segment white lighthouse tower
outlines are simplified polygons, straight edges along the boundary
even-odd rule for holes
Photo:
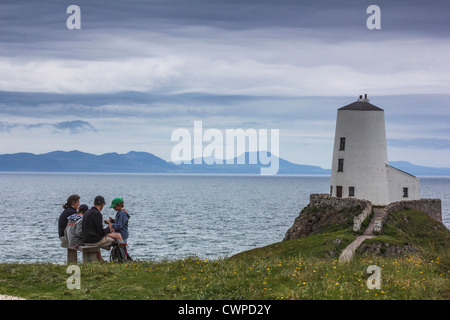
[[[388,165],[388,162],[384,110],[370,103],[366,93],[364,99],[361,95],[357,101],[338,109],[337,116],[332,166],[330,195],[337,197],[352,197],[369,200],[374,205],[386,205],[392,202],[402,200],[413,200],[420,199],[420,188],[419,179],[414,176]]]

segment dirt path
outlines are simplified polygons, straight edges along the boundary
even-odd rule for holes
[[[356,250],[366,239],[372,238],[377,236],[373,233],[374,228],[376,219],[382,216],[383,212],[381,209],[375,208],[374,211],[374,215],[371,221],[368,226],[365,230],[363,234],[359,236],[351,243],[344,249],[339,257],[339,262],[343,262],[350,261],[353,257],[354,254]]]

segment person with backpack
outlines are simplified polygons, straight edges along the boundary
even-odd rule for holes
[[[115,233],[113,228],[110,222],[107,227],[103,229],[103,220],[101,212],[105,204],[105,199],[101,196],[97,196],[94,201],[94,206],[85,213],[82,220],[83,243],[87,246],[98,246],[105,250],[109,250],[115,241],[122,241],[121,233]],[[104,261],[101,255],[100,251],[98,251],[97,260]]]
[[[111,261],[117,261],[121,262],[133,260],[128,253],[127,246],[127,240],[129,236],[128,223],[130,216],[128,212],[124,207],[124,201],[122,197],[117,197],[112,200],[110,207],[117,211],[116,215],[114,219],[109,216],[109,221],[115,231],[121,234],[123,241],[114,245],[111,251]]]
[[[112,201],[110,208],[113,208],[117,213],[114,219],[109,216],[109,220],[115,232],[119,232],[122,236],[123,242],[126,243],[129,236],[128,223],[130,216],[128,212],[124,207],[124,200],[120,197],[115,197]]]
[[[65,230],[67,226],[68,221],[68,217],[72,215],[77,213],[77,209],[79,208],[80,204],[80,196],[76,194],[72,194],[74,195],[69,196],[66,202],[63,206],[64,210],[63,211],[60,215],[58,221],[58,232],[61,243],[61,247],[66,248],[68,248],[68,241],[65,235]]]
[[[64,233],[68,242],[69,249],[74,249],[82,243],[82,221],[84,213],[88,210],[88,206],[84,204],[79,206],[78,212],[69,216],[67,226]]]

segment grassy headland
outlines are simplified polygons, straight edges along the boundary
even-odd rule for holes
[[[367,242],[375,246],[381,243],[385,250],[379,250],[375,253],[371,245],[358,254],[351,262],[339,263],[337,259],[341,250],[356,237],[350,227],[340,230],[328,229],[303,238],[285,241],[240,253],[234,256],[210,261],[196,258],[189,258],[170,261],[139,261],[127,263],[97,263],[81,264],[81,289],[68,289],[66,283],[68,276],[65,265],[35,263],[31,264],[0,264],[0,294],[14,295],[29,299],[190,299],[376,299],[450,299],[450,262],[449,247],[450,231],[422,213],[410,209],[391,215],[385,227],[385,233]],[[366,271],[371,264],[381,267],[381,289],[368,289],[366,282],[369,276]],[[390,246],[404,247],[407,243],[414,248],[405,254],[387,255]]]

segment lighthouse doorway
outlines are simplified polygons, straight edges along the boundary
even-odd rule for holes
[[[337,186],[336,189],[336,197],[342,197],[342,186]]]

